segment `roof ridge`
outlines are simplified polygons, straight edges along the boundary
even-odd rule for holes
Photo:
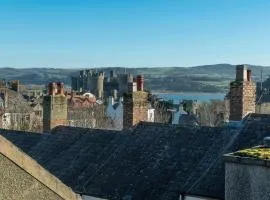
[[[0,153],[25,171],[41,183],[47,187],[58,195],[62,198],[66,200],[79,200],[78,196],[74,193],[72,189],[67,186],[57,178],[45,169],[32,158],[22,151],[7,139],[0,135]]]

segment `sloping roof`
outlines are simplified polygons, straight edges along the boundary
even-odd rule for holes
[[[0,154],[1,154],[10,160],[25,171],[25,172],[29,174],[34,178],[58,195],[63,199],[68,200],[76,200],[78,199],[76,194],[69,188],[65,185],[58,179],[50,173],[41,167],[38,163],[23,152],[21,151],[14,145],[9,141],[2,136],[0,134]]]
[[[195,116],[192,114],[183,114],[179,116],[179,124],[183,125],[192,126],[199,126],[199,123]]]
[[[222,159],[223,154],[250,147],[260,144],[269,132],[270,119],[269,115],[251,115],[245,120],[243,128],[212,128],[208,127],[194,128],[142,122],[132,131],[112,131],[65,127],[58,127],[50,134],[32,134],[0,130],[1,134],[18,146],[36,160],[48,170],[76,192],[109,199],[119,199],[130,196],[134,199],[179,199],[179,193],[224,199],[224,163]]]
[[[68,95],[67,98],[68,105],[74,108],[87,108],[91,107],[96,103],[96,99],[95,96],[93,97],[90,96],[90,97],[82,95],[78,96],[72,96]]]

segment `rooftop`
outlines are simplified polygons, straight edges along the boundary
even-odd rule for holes
[[[198,128],[142,122],[134,130],[114,131],[68,127],[56,127],[51,134],[38,134],[0,129],[0,134],[34,159],[43,167],[76,192],[82,194],[110,199],[121,199],[130,195],[134,199],[178,199],[181,192],[192,195],[224,199],[225,172],[223,155],[227,153],[250,148],[257,145],[261,145],[264,138],[269,135],[269,127],[270,115],[251,114],[243,123],[243,127],[235,128],[226,127],[220,128],[202,127]],[[241,157],[231,156],[236,159]]]

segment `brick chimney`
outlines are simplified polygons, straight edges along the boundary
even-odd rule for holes
[[[144,80],[142,75],[140,75],[134,79],[132,83],[128,83],[128,92],[125,96],[124,94],[123,107],[123,127],[124,129],[128,129],[133,127],[141,121],[148,121],[148,93],[143,91],[144,89]]]
[[[62,82],[57,82],[57,94],[62,95],[62,96],[65,95],[64,92],[64,83]]]
[[[43,132],[49,133],[54,127],[61,125],[67,125],[67,101],[66,97],[64,93],[64,84],[60,82],[56,83],[53,82],[48,84],[48,95],[44,96],[43,99]]]
[[[132,93],[137,91],[137,84],[135,80],[134,82],[130,82],[126,83],[128,84],[128,93]]]
[[[251,79],[251,71],[249,68],[248,70],[246,65],[237,65],[236,68],[236,77],[235,81],[231,82],[230,85],[230,121],[241,121],[244,117],[250,113],[255,113],[256,101],[256,85]]]
[[[247,71],[247,81],[251,81],[251,70],[249,68]]]
[[[144,91],[144,79],[143,75],[138,75],[137,78],[137,91]]]
[[[245,65],[237,65],[236,68],[236,80],[239,81],[246,81],[247,79],[247,66]]]
[[[56,83],[52,82],[53,83],[49,83],[48,86],[48,94],[51,95],[55,95],[57,92],[57,87]]]

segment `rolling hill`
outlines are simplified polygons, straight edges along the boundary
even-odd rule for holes
[[[135,75],[140,74],[144,74],[147,88],[153,91],[160,92],[160,91],[179,92],[226,92],[228,89],[229,82],[233,80],[235,76],[235,66],[228,64],[218,64],[214,65],[209,65],[190,67],[162,67],[140,68],[127,68],[126,71]],[[11,80],[17,79],[21,81],[25,84],[33,84],[44,85],[52,81],[63,81],[65,84],[70,85],[70,77],[79,74],[80,69],[71,69],[49,68],[16,68],[4,67],[0,69],[0,79]],[[252,70],[252,76],[255,81],[260,81],[261,74],[261,70],[263,70],[263,78],[266,79],[270,73],[270,67],[254,66],[249,66]],[[108,76],[110,70],[114,70],[118,73],[125,73],[125,67],[114,67],[110,68],[102,68]]]

